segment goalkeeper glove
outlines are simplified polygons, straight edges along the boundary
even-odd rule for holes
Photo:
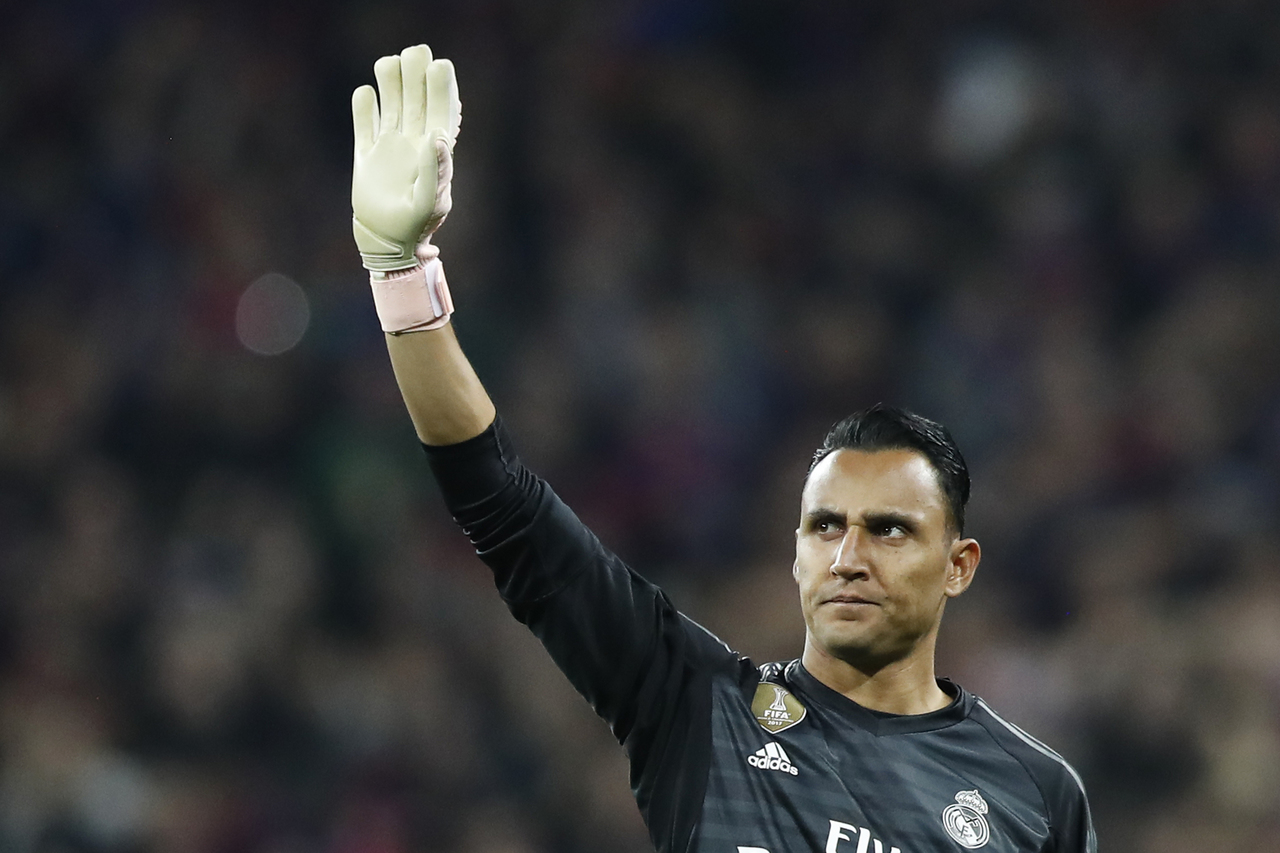
[[[451,209],[452,151],[461,122],[461,108],[453,65],[447,60],[434,60],[426,44],[405,49],[399,56],[381,57],[373,67],[379,92],[366,84],[353,92],[352,105],[355,142],[352,187],[353,233],[364,264],[368,270],[382,329],[393,334],[437,328],[447,323],[453,308],[436,247],[429,240]]]

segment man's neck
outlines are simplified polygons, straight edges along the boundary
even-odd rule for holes
[[[918,649],[908,656],[881,666],[863,668],[834,657],[807,640],[802,659],[805,669],[820,682],[865,708],[880,712],[903,715],[918,715],[946,708],[953,700],[937,685],[932,644]]]

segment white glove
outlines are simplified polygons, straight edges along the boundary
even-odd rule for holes
[[[460,127],[461,109],[454,69],[447,59],[434,60],[426,44],[405,49],[399,56],[382,57],[373,65],[381,103],[372,86],[361,86],[353,93],[352,104],[355,144],[352,186],[353,232],[365,266],[368,270],[387,272],[416,266],[415,247],[429,238],[450,211],[451,154]]]

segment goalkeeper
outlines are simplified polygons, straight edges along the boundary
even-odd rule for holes
[[[969,478],[963,458],[944,427],[910,413],[878,405],[843,420],[824,439],[802,490],[793,573],[806,627],[803,651],[796,661],[755,665],[677,611],[665,595],[604,547],[545,483],[521,464],[487,394],[457,343],[450,322],[453,306],[433,234],[449,213],[453,150],[462,116],[453,67],[421,45],[376,61],[376,84],[354,92],[353,230],[366,268],[399,387],[450,511],[487,565],[510,612],[537,636],[569,680],[611,727],[630,760],[631,786],[656,849],[684,853],[916,853],[967,849],[1093,853],[1096,844],[1082,783],[1061,756],[997,715],[984,701],[934,673],[934,647],[946,602],[968,589],[979,563],[979,543],[963,534]]]

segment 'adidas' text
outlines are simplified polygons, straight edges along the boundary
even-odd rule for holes
[[[748,756],[747,761],[749,765],[762,769],[775,770],[797,776],[799,771],[790,761],[782,747],[775,742],[770,742],[763,748]]]

